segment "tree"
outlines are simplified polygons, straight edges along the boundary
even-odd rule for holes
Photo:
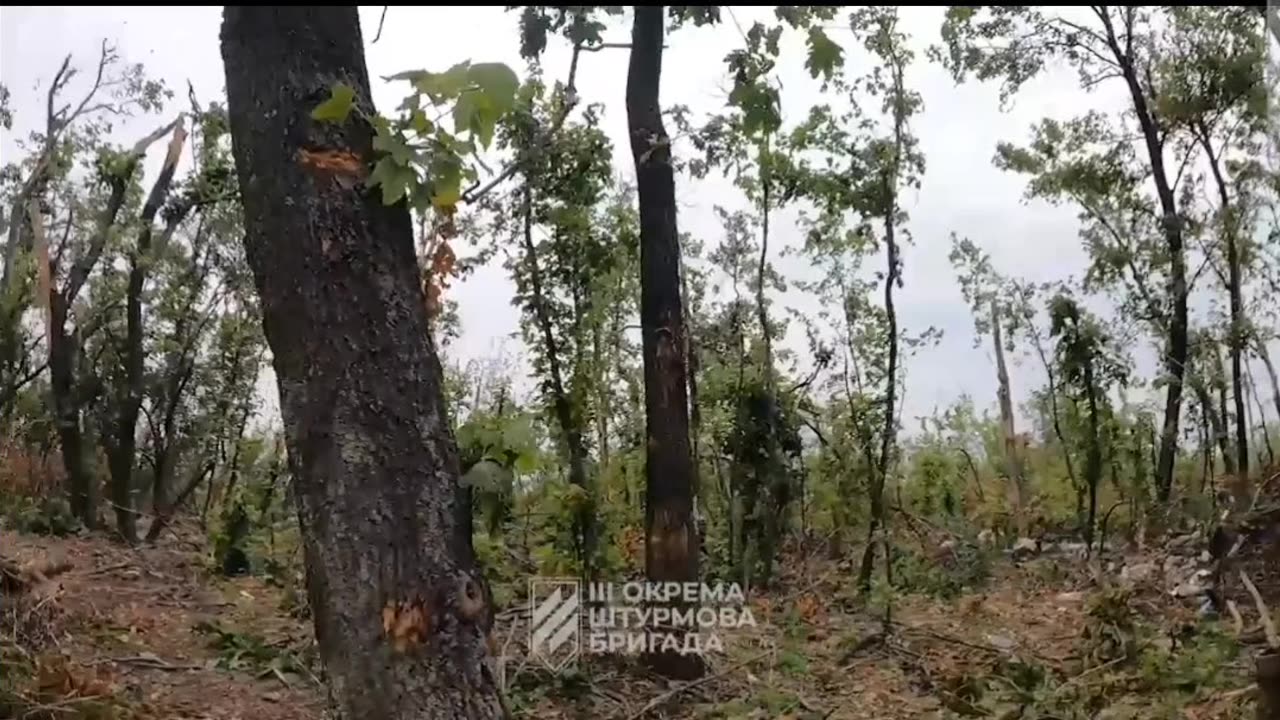
[[[561,444],[568,462],[569,480],[579,491],[574,513],[576,554],[584,580],[593,579],[598,542],[595,478],[589,470],[589,433],[597,396],[591,389],[605,380],[597,370],[601,359],[600,337],[607,317],[610,277],[616,258],[627,255],[627,232],[611,237],[606,201],[612,170],[612,150],[604,133],[598,127],[598,108],[588,108],[582,123],[564,121],[552,136],[544,131],[558,117],[569,113],[573,87],[559,88],[547,99],[540,82],[527,83],[516,110],[504,120],[499,146],[511,148],[524,160],[520,171],[521,185],[499,201],[494,223],[495,235],[508,239],[521,250],[507,263],[518,288],[516,300],[527,317],[526,337],[533,350],[534,367],[541,377],[548,412],[559,428]]]
[[[868,494],[871,516],[858,581],[861,590],[869,591],[877,549],[883,549],[887,569],[891,560],[886,522],[885,487],[896,470],[902,352],[930,336],[904,340],[895,305],[895,291],[902,286],[902,246],[911,239],[899,194],[906,188],[918,187],[925,161],[909,123],[922,107],[922,98],[906,85],[906,70],[913,57],[894,8],[866,8],[851,13],[850,25],[878,65],[864,77],[838,85],[849,93],[862,89],[879,100],[882,123],[861,116],[856,101],[850,104],[856,109],[838,119],[827,106],[815,107],[808,122],[796,131],[793,143],[826,154],[825,167],[815,170],[806,164],[795,171],[808,176],[798,184],[806,188],[822,214],[810,225],[805,250],[817,261],[830,264],[829,280],[818,283],[820,289],[836,291],[844,322],[844,336],[858,397],[846,383],[851,425],[856,429],[856,442],[870,476]],[[865,256],[884,250],[884,271],[876,273],[883,299],[881,308],[869,302],[870,284],[844,275],[857,273]],[[857,224],[847,229],[845,215],[854,214]]]
[[[957,270],[962,293],[973,311],[975,331],[979,337],[990,333],[995,344],[1002,420],[1005,426],[1006,458],[1010,465],[1010,477],[1025,486],[1025,465],[1015,457],[1018,449],[1014,443],[1012,405],[1006,413],[1004,395],[1009,395],[1007,371],[1000,369],[1004,363],[1003,352],[1015,350],[1016,339],[1021,338],[1029,342],[1046,375],[1049,420],[1062,454],[1068,479],[1076,490],[1079,503],[1082,509],[1085,489],[1077,480],[1071,452],[1062,427],[1062,414],[1059,407],[1059,390],[1052,348],[1048,347],[1038,324],[1033,303],[1037,288],[1018,279],[1007,277],[994,268],[991,257],[970,240],[953,236],[950,260]],[[1003,343],[995,337],[999,329],[1004,329]]]
[[[626,94],[628,125],[637,178],[640,226],[641,316],[645,387],[646,433],[646,576],[653,582],[685,582],[698,580],[699,538],[693,518],[693,499],[697,482],[690,449],[684,328],[680,278],[680,254],[670,140],[664,127],[659,94],[665,26],[663,6],[635,6]],[[667,676],[689,679],[703,673],[700,656],[662,649],[646,659]]]
[[[476,570],[470,535],[470,511],[460,486],[458,455],[443,403],[440,367],[431,338],[414,252],[412,224],[402,188],[381,199],[362,184],[374,159],[375,124],[365,118],[372,105],[357,8],[228,7],[223,14],[222,52],[226,68],[230,130],[245,213],[246,250],[262,303],[264,329],[278,376],[290,467],[296,484],[312,615],[335,706],[342,717],[415,718],[498,718],[502,712],[498,689],[486,656],[485,637],[492,617],[482,579]],[[333,123],[317,122],[312,113],[328,118],[332,106],[313,110],[337,80],[352,116],[340,112]]]
[[[1147,32],[1159,10],[1149,8],[1094,6],[1075,20],[1068,13],[1027,6],[1011,7],[950,7],[942,31],[947,50],[935,52],[959,81],[973,73],[979,80],[1001,79],[1003,100],[1055,61],[1065,61],[1077,71],[1085,89],[1112,79],[1123,80],[1141,139],[1143,161],[1136,161],[1123,131],[1107,132],[1105,120],[1095,113],[1064,126],[1048,120],[1042,124],[1032,149],[1041,153],[1036,159],[1001,148],[1003,166],[1037,176],[1030,192],[1045,197],[1065,197],[1079,203],[1096,239],[1120,247],[1109,255],[1134,273],[1130,279],[1143,293],[1144,312],[1163,335],[1162,359],[1166,394],[1159,455],[1155,478],[1159,498],[1166,501],[1171,493],[1188,344],[1188,298],[1190,291],[1185,248],[1185,221],[1178,203],[1178,174],[1167,165],[1166,151],[1178,140],[1160,113],[1152,72],[1157,52]],[[1166,275],[1166,296],[1157,300],[1137,262],[1145,255]],[[1133,248],[1149,228],[1164,240],[1158,249]],[[1156,209],[1140,191],[1148,176],[1155,188]]]
[[[1057,339],[1057,359],[1063,380],[1077,400],[1085,403],[1087,420],[1085,480],[1089,491],[1088,513],[1084,529],[1086,545],[1092,550],[1097,516],[1098,490],[1102,475],[1103,426],[1109,413],[1107,391],[1114,382],[1123,380],[1124,370],[1111,343],[1098,321],[1083,310],[1073,298],[1066,294],[1058,294],[1050,302],[1049,312],[1051,320],[1050,336]]]
[[[1259,183],[1266,175],[1256,158],[1261,152],[1261,139],[1266,123],[1263,70],[1266,55],[1265,40],[1255,12],[1251,8],[1232,7],[1196,8],[1171,8],[1163,46],[1168,48],[1154,70],[1160,90],[1159,109],[1169,126],[1187,133],[1206,160],[1218,205],[1208,226],[1216,230],[1226,271],[1215,262],[1214,267],[1227,292],[1229,301],[1229,326],[1227,336],[1236,422],[1235,445],[1235,467],[1241,489],[1247,488],[1249,461],[1243,357],[1249,343],[1244,293],[1251,244],[1248,238]]]
[[[77,101],[63,103],[67,84],[76,72],[67,56],[49,85],[44,132],[32,134],[31,154],[23,166],[11,166],[6,173],[16,186],[12,190],[0,312],[0,396],[10,395],[40,372],[25,372],[30,363],[13,356],[26,340],[20,327],[23,312],[33,298],[43,307],[52,403],[73,513],[90,529],[98,524],[98,483],[88,454],[92,440],[86,438],[86,410],[103,393],[102,381],[94,371],[94,361],[81,355],[85,345],[111,317],[110,311],[82,301],[81,295],[114,235],[128,228],[129,202],[137,171],[149,147],[178,126],[178,120],[145,137],[130,149],[112,149],[105,141],[110,116],[157,110],[168,92],[162,84],[148,80],[140,65],[122,66],[117,50],[104,42],[90,89]],[[122,454],[113,463],[113,494],[120,531],[128,541],[134,539],[131,472],[125,472]],[[34,270],[38,280],[33,292],[28,289],[28,274],[19,269]],[[159,181],[155,194],[163,199],[168,184]],[[106,431],[119,434],[129,417],[121,416],[120,426]],[[80,217],[87,214],[94,219],[86,224]],[[49,238],[60,237],[56,247]]]

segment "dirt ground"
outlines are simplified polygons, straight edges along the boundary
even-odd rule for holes
[[[725,652],[712,655],[707,676],[690,684],[660,680],[623,658],[588,657],[572,671],[554,675],[526,656],[528,608],[516,606],[500,612],[493,635],[502,652],[508,699],[517,717],[636,720],[641,717],[698,718],[883,720],[962,717],[1049,718],[1051,714],[1025,715],[1026,708],[1053,701],[1054,694],[1087,696],[1100,706],[1080,716],[1113,719],[1158,717],[1143,711],[1146,698],[1129,690],[1141,669],[1116,673],[1113,661],[1088,663],[1084,648],[1097,647],[1099,623],[1089,615],[1090,599],[1099,592],[1099,568],[1077,559],[1044,557],[1018,564],[1002,559],[983,590],[946,600],[918,595],[897,595],[886,635],[884,618],[861,607],[851,585],[852,567],[810,557],[789,558],[775,590],[749,599],[757,625],[727,633]],[[0,547],[7,558],[25,561],[63,557],[73,567],[49,581],[55,585],[39,603],[53,631],[38,661],[41,696],[51,706],[72,707],[78,693],[108,694],[119,703],[114,717],[204,720],[297,719],[326,717],[309,623],[290,614],[290,594],[258,577],[223,579],[208,572],[197,529],[182,528],[158,547],[126,548],[103,536],[37,537],[0,530]],[[1225,667],[1226,680],[1217,687],[1191,688],[1178,716],[1192,720],[1250,717],[1252,651],[1246,648]],[[1137,589],[1130,602],[1141,619],[1167,629],[1171,638],[1200,622],[1195,603],[1175,598],[1155,584]],[[971,703],[973,683],[1012,677],[1010,667],[1031,668],[1055,681],[1029,684],[1008,714]],[[1098,682],[1107,686],[1081,693]]]

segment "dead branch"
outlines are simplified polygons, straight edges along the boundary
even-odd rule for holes
[[[22,563],[6,558],[0,557],[0,590],[7,592],[26,592],[46,583],[52,578],[71,569],[74,565],[64,558],[46,559]]]
[[[127,657],[111,658],[95,662],[95,664],[102,663],[110,663],[126,665],[136,665],[148,669],[167,671],[187,671],[203,669],[204,666],[192,664],[180,665],[172,664],[154,655],[140,655]]]
[[[1258,590],[1245,572],[1240,570],[1239,577],[1253,599],[1265,632],[1268,644],[1273,649],[1280,649],[1280,634],[1278,634],[1270,611]]]
[[[1237,636],[1243,633],[1244,627],[1244,623],[1237,606],[1233,600],[1228,599],[1226,602],[1227,609],[1232,618],[1234,631]]]
[[[115,564],[87,571],[80,575],[82,577],[91,577],[107,573],[116,570],[131,567],[133,563],[129,562],[121,562]]]
[[[732,665],[720,672],[686,683],[661,694],[651,700],[637,712],[630,716],[627,720],[637,720],[650,711],[679,695],[700,686],[721,678],[741,668],[752,664],[769,655],[773,650],[768,650]]]
[[[375,44],[380,40],[383,30],[385,21],[389,6],[383,6],[376,34],[370,44]]]

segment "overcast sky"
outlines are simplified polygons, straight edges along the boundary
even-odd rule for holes
[[[941,68],[923,60],[923,47],[938,41],[941,8],[903,9],[903,25],[918,44],[918,60],[907,81],[923,95],[926,108],[913,124],[928,163],[921,190],[907,197],[913,245],[905,249],[905,286],[899,297],[900,322],[910,333],[931,325],[944,331],[943,342],[910,360],[904,422],[909,430],[918,426],[913,418],[946,406],[965,391],[984,408],[994,404],[994,368],[988,342],[975,349],[971,317],[948,261],[951,232],[968,237],[992,254],[1000,270],[1037,282],[1084,274],[1084,261],[1074,209],[1022,202],[1024,179],[997,171],[990,162],[998,140],[1025,140],[1029,126],[1043,116],[1070,117],[1090,107],[1118,108],[1121,88],[1104,87],[1088,95],[1078,89],[1074,73],[1058,70],[1027,85],[1011,108],[1001,110],[995,86],[972,84],[957,87]],[[15,131],[0,143],[0,153],[13,152],[13,136],[24,135],[41,119],[41,89],[67,53],[88,70],[104,37],[116,43],[126,60],[145,63],[149,72],[166,80],[184,102],[188,79],[203,102],[220,97],[225,83],[219,49],[220,8],[157,8],[101,7],[4,8],[0,13],[0,80],[11,89],[16,116]],[[502,61],[524,72],[518,53],[517,15],[494,8],[391,8],[379,42],[372,44],[382,7],[365,7],[360,11],[376,104],[391,111],[403,96],[403,84],[387,84],[378,77],[407,69],[443,69],[461,60]],[[687,105],[698,115],[718,111],[724,104],[724,55],[744,43],[732,19],[745,29],[768,8],[734,8],[718,29],[683,29],[668,38],[661,102]],[[464,335],[451,351],[456,359],[490,356],[518,327],[518,311],[509,304],[513,288],[497,262],[449,291],[459,302]],[[585,101],[605,104],[603,126],[612,137],[618,172],[633,177],[626,135],[624,96],[627,54],[623,49],[584,55],[577,83]],[[721,237],[713,206],[742,207],[741,196],[724,180],[693,181],[678,177],[679,225],[712,247]],[[822,95],[804,70],[799,38],[792,38],[778,76],[784,86],[784,111],[790,121],[799,120]],[[1035,364],[1020,362],[1013,369],[1016,401],[1042,382]],[[794,214],[783,214],[772,224],[772,237],[785,248],[799,241]],[[548,79],[564,78],[569,52],[554,40],[544,62]],[[158,126],[154,117],[121,124],[118,137],[131,143]],[[775,264],[790,278],[812,276],[805,264],[773,254]],[[792,291],[781,303],[807,311],[814,307]],[[789,344],[804,354],[802,329],[792,322]],[[611,27],[607,41],[628,41],[627,27]],[[833,38],[849,43],[851,33],[832,29]],[[508,351],[518,351],[518,340],[507,340]]]

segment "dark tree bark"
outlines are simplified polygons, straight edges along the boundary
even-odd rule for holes
[[[98,519],[99,485],[91,470],[83,431],[84,413],[78,369],[82,338],[78,328],[68,330],[69,310],[103,251],[109,231],[123,206],[129,178],[137,167],[136,154],[124,173],[112,180],[111,193],[87,251],[74,262],[62,289],[50,284],[48,343],[50,378],[58,436],[69,487],[71,511],[88,529],[97,528]]]
[[[1102,472],[1102,464],[1101,437],[1097,387],[1094,372],[1094,359],[1090,357],[1084,361],[1083,376],[1089,414],[1089,444],[1086,456],[1086,481],[1088,485],[1089,500],[1088,513],[1085,528],[1085,537],[1087,552],[1092,553],[1097,511],[1097,494]]]
[[[898,327],[893,290],[900,274],[899,249],[896,239],[896,218],[898,210],[896,202],[897,171],[896,166],[889,181],[896,186],[886,188],[888,196],[892,198],[884,216],[886,260],[886,274],[884,284],[884,299],[887,323],[886,340],[888,346],[885,383],[884,410],[885,415],[880,438],[881,445],[870,489],[870,506],[871,514],[866,543],[860,566],[858,580],[859,588],[864,594],[870,591],[878,536],[883,550],[886,573],[890,572],[892,562],[887,532],[881,529],[885,522],[884,492],[888,475],[892,469],[896,445],[897,421],[897,380],[899,356]],[[901,135],[902,127],[900,117],[897,124],[899,135],[897,147],[902,148]]]
[[[641,254],[641,311],[646,417],[646,573],[650,581],[697,581],[700,542],[692,516],[695,475],[690,449],[683,319],[680,285],[680,254],[670,140],[663,125],[659,93],[664,32],[664,6],[635,6],[632,43],[626,91],[626,103],[631,146],[637,174]],[[671,677],[688,678],[699,676],[705,668],[698,655],[663,652],[646,658],[656,670]]]
[[[502,716],[500,696],[485,648],[492,615],[466,529],[470,512],[461,488],[456,444],[447,422],[441,387],[442,373],[430,333],[414,250],[411,218],[404,201],[387,208],[368,186],[314,173],[299,161],[300,151],[352,153],[371,166],[373,128],[355,114],[341,126],[315,124],[309,114],[340,80],[353,87],[360,107],[372,108],[357,7],[226,7],[221,35],[233,151],[244,205],[247,255],[262,302],[264,328],[278,379],[290,469],[295,480],[309,596],[319,648],[337,715],[346,720],[490,719]]]
[[[66,304],[59,293],[51,294],[52,321],[49,336],[49,365],[55,420],[64,467],[67,475],[71,512],[87,529],[97,528],[99,493],[98,485],[89,468],[82,429],[83,415],[76,389],[75,370],[80,349],[78,339],[66,329],[67,311]]]
[[[1235,466],[1234,459],[1230,453],[1228,432],[1223,423],[1223,417],[1214,406],[1213,400],[1202,379],[1192,379],[1189,384],[1204,412],[1206,425],[1211,428],[1212,440],[1215,441],[1223,456],[1226,469],[1229,474],[1235,475]],[[1208,451],[1212,452],[1212,442]]]
[[[1228,344],[1231,367],[1231,378],[1236,417],[1235,438],[1237,483],[1240,488],[1247,491],[1249,463],[1248,445],[1249,431],[1245,417],[1246,400],[1243,390],[1242,354],[1246,344],[1246,331],[1243,313],[1241,266],[1235,209],[1232,205],[1219,154],[1216,154],[1210,136],[1210,129],[1202,122],[1194,129],[1197,140],[1206,153],[1219,196],[1222,233],[1225,244],[1228,275],[1226,284],[1229,296],[1230,320]]]
[[[71,265],[61,288],[50,283],[48,287],[49,312],[47,334],[51,391],[58,434],[67,477],[72,513],[89,529],[97,526],[98,484],[91,471],[83,429],[84,399],[88,392],[79,371],[79,357],[86,334],[78,324],[72,329],[68,329],[69,312],[104,251],[108,237],[124,205],[129,184],[147,149],[176,126],[176,120],[136,143],[125,158],[121,171],[109,179],[110,192],[87,248]],[[51,260],[48,270],[51,277],[56,276]]]
[[[564,382],[561,364],[561,349],[555,335],[550,312],[546,304],[542,275],[533,238],[533,212],[531,192],[527,179],[523,194],[524,221],[522,239],[530,285],[530,302],[544,341],[554,414],[562,432],[568,454],[570,482],[582,488],[590,501],[577,512],[574,519],[577,549],[583,577],[589,583],[594,577],[592,563],[595,547],[594,510],[592,506],[593,492],[589,486],[587,470],[587,454],[580,414],[575,412]]]
[[[1100,6],[1094,8],[1105,28],[1106,40],[1126,83],[1134,110],[1139,122],[1162,212],[1162,229],[1170,266],[1167,292],[1174,311],[1168,319],[1164,363],[1167,380],[1167,388],[1155,481],[1158,499],[1163,503],[1169,499],[1172,489],[1173,473],[1177,452],[1184,376],[1188,353],[1188,285],[1184,247],[1183,226],[1174,191],[1165,166],[1163,151],[1166,137],[1151,106],[1148,95],[1152,90],[1142,86],[1132,46],[1132,16],[1125,16],[1129,32],[1122,47],[1111,16],[1111,7]],[[1133,8],[1123,8],[1122,12],[1133,13]]]

